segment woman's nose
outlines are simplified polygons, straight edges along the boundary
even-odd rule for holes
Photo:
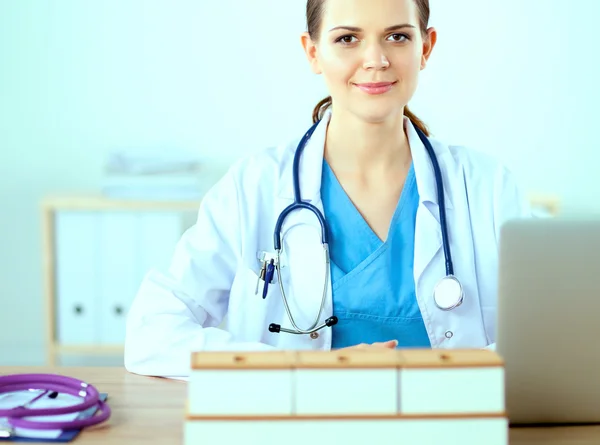
[[[389,61],[385,53],[382,48],[378,45],[372,45],[366,49],[364,57],[364,61],[363,65],[364,69],[371,70],[379,70],[388,68],[390,65]]]

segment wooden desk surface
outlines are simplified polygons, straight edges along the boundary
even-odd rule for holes
[[[55,373],[71,376],[92,383],[99,391],[108,393],[112,416],[106,424],[83,431],[73,443],[77,445],[101,444],[106,445],[116,444],[139,445],[164,444],[181,444],[183,440],[183,420],[187,386],[185,382],[131,375],[121,368],[93,368],[0,367],[0,375],[19,373]],[[512,428],[510,432],[510,445],[542,444],[547,445],[600,445],[600,426],[594,426],[527,428]]]

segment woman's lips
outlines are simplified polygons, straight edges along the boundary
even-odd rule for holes
[[[355,86],[365,93],[373,95],[378,95],[386,93],[390,91],[396,82],[380,82],[376,83],[367,83],[355,84]]]

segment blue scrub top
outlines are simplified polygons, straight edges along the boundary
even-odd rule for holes
[[[386,242],[382,242],[369,226],[347,195],[326,161],[323,162],[321,193],[329,235],[333,297],[333,312],[339,319],[338,324],[332,327],[332,348],[342,348],[359,344],[398,340],[398,348],[431,347],[418,304],[416,300],[413,272],[415,226],[419,197],[413,166],[411,167],[393,217]]]

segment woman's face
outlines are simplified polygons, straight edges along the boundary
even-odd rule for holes
[[[436,39],[436,31],[430,27],[424,39],[419,26],[419,13],[415,0],[326,0],[320,36],[314,43],[307,34],[302,35],[303,44],[313,71],[318,74],[322,74],[333,100],[334,109],[343,109],[363,120],[375,123],[402,115],[404,106],[409,102],[417,87],[419,72],[424,69]]]

